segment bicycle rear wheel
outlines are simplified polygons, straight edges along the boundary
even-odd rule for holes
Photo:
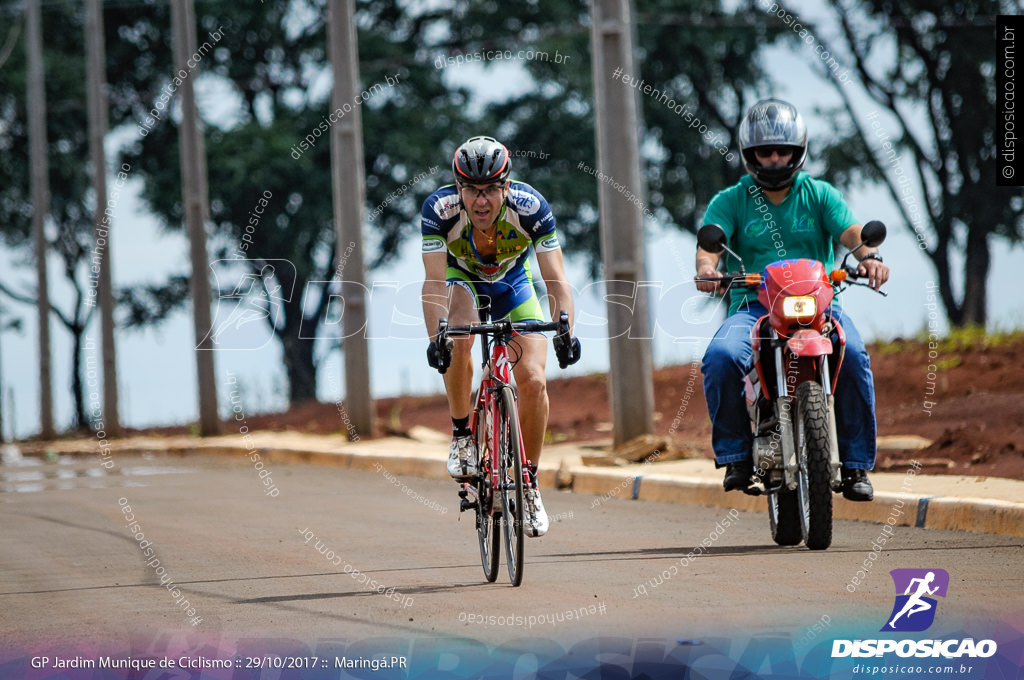
[[[505,385],[498,394],[499,429],[498,458],[501,467],[499,473],[503,533],[505,541],[506,559],[509,576],[513,586],[518,586],[522,583],[524,560],[524,537],[523,526],[524,504],[523,469],[518,426],[518,417],[514,393],[511,387]]]
[[[476,441],[479,457],[478,478],[474,483],[478,495],[476,513],[476,527],[482,566],[487,582],[495,582],[498,573],[501,531],[499,521],[500,514],[493,512],[494,498],[491,486],[490,463],[490,442],[491,432],[487,429],[486,406],[476,411]]]

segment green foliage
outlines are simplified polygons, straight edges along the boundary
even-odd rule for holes
[[[889,356],[896,354],[934,351],[945,358],[935,363],[939,371],[958,366],[963,362],[960,353],[982,351],[989,348],[1004,347],[1024,343],[1024,330],[1019,329],[1011,330],[987,330],[983,327],[974,325],[959,327],[953,327],[946,336],[930,341],[931,334],[926,327],[919,331],[913,339],[896,338],[890,341],[880,341],[871,345],[870,350],[871,355]]]
[[[717,2],[640,0],[635,7],[637,54],[633,76],[656,89],[659,94],[637,93],[622,82],[621,96],[636,96],[642,123],[639,132],[646,206],[658,222],[695,233],[710,197],[743,175],[734,140],[740,117],[764,77],[756,58],[757,51],[780,33],[774,28],[755,29],[744,7],[726,13]],[[581,163],[597,169],[590,48],[590,4],[575,0],[525,6],[513,16],[495,4],[471,5],[464,16],[453,21],[452,43],[459,46],[458,53],[473,53],[483,50],[530,50],[550,56],[522,62],[535,86],[486,108],[480,129],[491,131],[514,150],[547,155],[547,159],[514,159],[514,175],[535,185],[549,200],[567,241],[567,253],[588,257],[594,277],[600,270],[597,179],[579,168]],[[602,167],[605,174],[623,176],[623,170]],[[556,53],[569,58],[556,63]],[[707,134],[697,131],[703,123]]]
[[[160,322],[172,311],[182,305],[190,296],[189,279],[185,276],[174,276],[165,284],[146,284],[118,291],[117,296],[117,303],[123,314],[122,326],[130,328],[149,326]]]
[[[948,353],[984,350],[988,348],[1002,347],[1024,342],[1024,330],[986,330],[983,326],[973,325],[952,328],[947,336],[938,341],[937,350],[942,353]],[[923,333],[922,342],[927,342],[927,333]]]
[[[1024,189],[996,186],[996,55],[991,36],[997,13],[1006,13],[992,0],[958,0],[954,2],[870,0],[854,5],[833,0],[832,8],[843,29],[841,45],[856,78],[849,86],[832,81],[852,116],[852,107],[846,89],[859,82],[881,115],[869,123],[863,119],[850,124],[836,112],[827,112],[842,121],[840,135],[825,148],[826,178],[841,183],[856,181],[885,184],[908,225],[927,237],[928,254],[937,271],[942,299],[952,325],[985,324],[987,301],[987,277],[990,265],[990,235],[1013,245],[1024,242]],[[963,254],[964,291],[958,300],[952,289],[952,269]],[[893,152],[881,147],[884,134]]]
[[[578,168],[581,162],[596,169],[590,41],[590,5],[580,0],[520,3],[512,7],[494,2],[465,2],[444,10],[390,0],[357,0],[360,85],[369,96],[358,106],[363,128],[367,220],[365,252],[372,267],[393,260],[403,242],[418,238],[421,201],[434,189],[450,182],[449,160],[457,144],[475,134],[494,134],[516,152],[513,175],[536,186],[551,202],[570,253],[587,258],[595,275],[600,267],[596,178]],[[328,131],[299,146],[331,112],[326,44],[326,0],[266,0],[257,4],[197,0],[198,44],[210,43],[197,71],[187,74],[199,87],[210,200],[210,258],[246,257],[254,274],[270,259],[288,259],[295,267],[294,276],[280,267],[274,272],[283,288],[295,292],[273,329],[284,346],[292,399],[315,395],[313,342],[300,337],[299,329],[317,326],[325,311],[328,287],[320,282],[331,278],[335,249]],[[755,54],[777,34],[750,21],[747,6],[727,12],[711,0],[639,0],[635,12],[638,45],[635,75],[666,94],[662,101],[622,85],[622,96],[637,96],[641,114],[640,137],[647,204],[658,222],[693,231],[710,196],[743,174],[737,158],[727,159],[715,146],[731,151],[739,116],[763,78]],[[142,178],[144,202],[169,231],[183,228],[176,99],[166,102],[181,68],[172,58],[169,4],[145,2],[104,5],[111,125],[137,133],[118,161],[130,163],[132,178]],[[82,8],[48,8],[67,25],[56,31],[47,19],[52,148],[68,154],[50,162],[55,185],[69,197],[64,208],[56,196],[55,207],[87,223],[84,120]],[[181,272],[165,284],[120,292],[122,320],[130,325],[156,323],[187,300],[186,262]],[[482,66],[483,104],[464,85],[466,72],[437,68],[437,59],[486,50],[534,52],[534,59],[516,61],[527,76],[521,81],[494,78],[495,64]],[[0,187],[0,213],[9,243],[27,239],[30,210],[24,166],[18,180]],[[0,170],[27,158],[23,132],[10,133],[26,119],[19,95],[0,95],[6,125],[0,139]],[[16,51],[0,74],[0,92],[24,92],[23,50]],[[253,211],[263,198],[269,205],[253,224]],[[409,181],[434,166],[439,170],[419,183]],[[694,120],[707,125],[707,136],[687,126]],[[3,18],[18,19],[21,9],[6,8]],[[60,137],[75,137],[61,147]]]
[[[259,273],[267,260],[288,260],[295,268],[276,267],[274,275],[283,290],[293,292],[278,315],[268,318],[283,345],[292,400],[315,396],[315,370],[310,329],[316,327],[325,312],[335,252],[328,116],[334,124],[346,124],[355,114],[348,108],[340,117],[331,104],[326,47],[326,3],[270,0],[261,4],[200,2],[195,6],[200,28],[197,42],[210,41],[212,48],[201,62],[200,80],[228,91],[218,95],[218,119],[211,118],[211,106],[200,106],[206,113],[205,144],[211,219],[215,229],[210,241],[212,258],[246,258],[251,273]],[[367,204],[381,207],[372,222],[364,249],[373,266],[393,258],[403,240],[418,232],[419,205],[436,184],[447,183],[447,173],[394,195],[411,178],[437,162],[455,145],[464,116],[465,93],[457,88],[446,88],[427,57],[409,59],[410,49],[423,42],[443,14],[413,14],[392,1],[358,2],[361,85],[365,94],[358,105],[363,125]],[[166,10],[155,7],[120,28],[115,106],[128,124],[146,132],[123,154],[135,174],[145,180],[143,199],[168,229],[181,229],[183,220],[176,120],[162,104],[161,94],[177,88]],[[155,312],[147,316],[137,304],[130,309],[138,322],[152,321],[172,309],[172,291],[147,290],[135,296],[136,302],[153,302]]]

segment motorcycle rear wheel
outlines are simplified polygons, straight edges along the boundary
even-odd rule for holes
[[[780,546],[791,546],[798,545],[803,539],[801,520],[800,500],[796,491],[783,490],[769,495],[767,500],[771,534],[773,541]]]

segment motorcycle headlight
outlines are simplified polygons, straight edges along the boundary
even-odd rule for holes
[[[796,319],[813,318],[816,314],[816,299],[812,296],[790,296],[783,299],[783,313],[786,318],[791,319]]]

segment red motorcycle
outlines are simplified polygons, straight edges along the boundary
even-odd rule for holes
[[[771,536],[778,545],[798,545],[802,540],[810,550],[828,549],[832,539],[832,493],[841,491],[842,485],[836,431],[834,392],[845,350],[845,334],[829,309],[835,295],[851,285],[859,285],[856,266],[847,266],[847,258],[862,247],[876,247],[884,241],[887,229],[880,221],[872,221],[862,227],[862,243],[844,257],[840,268],[827,275],[823,263],[808,259],[783,260],[767,265],[763,274],[746,274],[740,258],[727,247],[725,232],[716,224],[705,225],[697,232],[698,243],[703,250],[713,253],[727,252],[740,262],[740,272],[717,279],[699,278],[695,280],[717,282],[722,286],[758,287],[758,299],[770,312],[756,322],[752,332],[754,367],[745,377],[746,402],[754,433],[752,456],[757,483],[744,491],[751,495],[767,494]]]

